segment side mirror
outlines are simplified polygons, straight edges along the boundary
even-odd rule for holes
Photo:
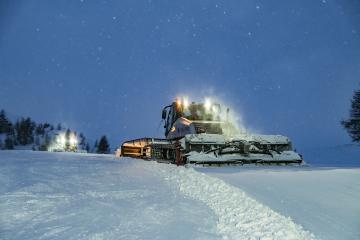
[[[165,120],[166,118],[167,113],[166,109],[163,109],[162,114],[162,119]]]

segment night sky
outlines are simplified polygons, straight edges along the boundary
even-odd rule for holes
[[[178,96],[185,94],[192,100],[200,100],[204,97],[215,96],[230,105],[242,118],[245,126],[255,132],[288,135],[296,147],[331,146],[349,143],[350,139],[340,125],[341,120],[348,117],[351,98],[354,90],[360,88],[360,0],[265,0],[197,1],[193,0],[171,1],[149,1],[41,0],[0,0],[0,106],[13,116],[30,116],[40,122],[62,123],[71,128],[83,132],[92,140],[106,134],[110,138],[113,149],[125,139],[144,137],[162,137],[163,129],[160,125],[162,107],[169,104]]]

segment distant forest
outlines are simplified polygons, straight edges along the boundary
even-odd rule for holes
[[[109,153],[110,149],[106,136],[101,137],[100,141],[96,141],[94,146],[91,147],[83,133],[78,133],[69,129],[65,129],[60,123],[55,126],[49,123],[37,123],[29,117],[17,119],[14,123],[8,118],[5,111],[1,109],[0,114],[0,149],[4,150],[21,149],[40,151],[63,151],[86,152]]]

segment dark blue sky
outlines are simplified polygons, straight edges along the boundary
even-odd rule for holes
[[[162,107],[168,104],[179,94],[187,94],[191,99],[214,95],[229,103],[242,117],[246,126],[264,133],[276,133],[289,136],[299,148],[312,146],[335,145],[351,142],[338,122],[347,117],[353,90],[360,88],[360,2],[356,0],[308,0],[290,1],[286,0],[178,1],[113,1],[69,0],[47,1],[43,0],[9,1],[3,0],[0,4],[0,108],[4,108],[13,115],[30,116],[39,121],[64,122],[70,127],[77,129],[93,139],[105,134],[109,135],[113,147],[125,139],[149,136],[162,136],[162,129],[159,125]]]

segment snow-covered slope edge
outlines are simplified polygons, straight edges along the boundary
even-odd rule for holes
[[[224,239],[295,239],[299,240],[304,239],[316,239],[313,234],[305,230],[299,225],[295,224],[292,220],[277,213],[253,199],[240,189],[229,185],[220,179],[197,172],[190,168],[179,167],[151,162],[149,162],[149,168],[158,174],[161,174],[170,186],[174,186],[186,196],[197,200],[207,205],[218,217],[217,229]]]

